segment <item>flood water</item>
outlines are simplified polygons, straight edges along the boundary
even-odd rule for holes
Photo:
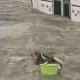
[[[64,80],[62,79],[61,78],[61,77],[57,75],[55,76],[43,76],[42,75],[41,80]]]
[[[0,80],[80,80],[80,23],[72,22],[70,19],[59,16],[53,15],[49,15],[42,13],[37,10],[32,9],[28,4],[26,0],[26,2],[17,0],[0,0],[0,11],[1,9],[0,16]],[[39,66],[34,65],[32,62],[30,55],[30,54],[35,51],[39,51],[39,52],[48,54],[56,57],[63,61],[63,67],[60,74],[55,76],[41,76],[39,72]]]

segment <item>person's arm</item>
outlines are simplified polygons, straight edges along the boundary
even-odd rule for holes
[[[55,56],[54,59],[57,63],[59,63],[62,68],[62,66],[63,62],[57,58]]]
[[[60,60],[58,58],[54,57],[55,60],[60,63],[62,64],[64,63]]]
[[[50,63],[50,58],[45,54],[41,54],[42,57],[45,62],[46,63]]]

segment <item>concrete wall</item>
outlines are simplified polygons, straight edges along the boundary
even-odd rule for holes
[[[75,21],[80,22],[80,0],[71,0],[71,20]]]
[[[38,1],[38,9],[43,12],[49,14],[53,14],[52,11],[52,0],[51,2],[45,1]]]
[[[33,8],[36,9],[40,10],[40,11],[48,14],[52,14],[52,0],[47,1],[37,0],[32,0],[33,4]]]
[[[38,9],[38,0],[32,0],[33,6],[34,9]]]

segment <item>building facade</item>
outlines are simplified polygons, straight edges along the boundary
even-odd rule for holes
[[[71,20],[79,22],[77,21],[80,21],[80,0],[32,0],[33,6],[34,9],[38,9],[38,10],[43,12],[49,14],[59,15],[71,18]]]

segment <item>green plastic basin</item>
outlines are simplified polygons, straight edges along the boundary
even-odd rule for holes
[[[56,75],[57,74],[59,69],[59,65],[57,64],[40,64],[40,68],[42,76],[43,75]]]

